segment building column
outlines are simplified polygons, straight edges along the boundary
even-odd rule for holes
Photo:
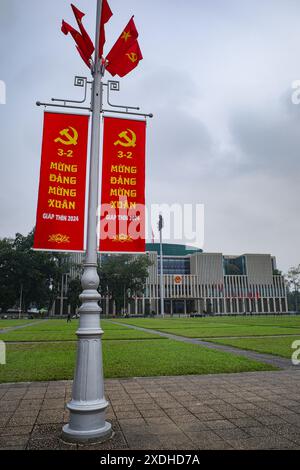
[[[136,316],[137,312],[137,297],[135,297],[135,312],[134,312]]]

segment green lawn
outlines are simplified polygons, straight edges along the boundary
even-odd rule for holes
[[[194,345],[161,339],[157,340],[104,341],[103,346],[104,374],[106,378],[145,376],[150,376],[227,373],[247,371],[268,370],[277,370],[271,366],[227,353],[212,350]],[[67,343],[23,343],[7,345],[7,365],[0,365],[0,382],[40,381],[72,379],[74,370],[76,343],[65,342]]]
[[[120,324],[125,323],[150,329],[154,329],[172,334],[194,338],[202,338],[234,336],[257,336],[290,335],[300,334],[300,316],[286,317],[264,317],[216,317],[202,318],[146,319],[131,319],[117,320]]]
[[[39,320],[30,319],[32,320],[0,320],[0,330],[3,329],[19,326],[25,325],[31,323],[33,323]]]
[[[263,338],[229,339],[219,339],[213,340],[214,343],[218,343],[235,347],[242,349],[250,350],[258,352],[271,354],[287,358],[291,358],[292,354],[294,350],[291,346],[293,342],[297,340],[300,341],[300,335],[295,336],[272,338]]]
[[[70,323],[68,323],[64,320],[50,320],[41,323],[17,330],[7,332],[0,335],[0,339],[9,342],[24,342],[35,341],[39,342],[44,341],[77,341],[76,331],[79,326],[79,320],[74,320]],[[103,340],[113,340],[144,339],[155,339],[160,337],[154,334],[130,329],[122,325],[116,325],[104,320],[100,323],[104,331]]]
[[[144,319],[127,319],[101,320],[101,325],[104,331],[103,340],[104,374],[106,378],[120,377],[224,373],[263,370],[274,370],[272,366],[253,361],[246,358],[219,351],[214,351],[200,346],[169,340],[153,333],[135,330],[127,327],[124,323],[172,333],[181,336],[204,338],[216,343],[232,345],[241,348],[290,358],[292,353],[291,343],[300,337],[300,316],[288,317],[231,317]],[[42,321],[21,329],[0,334],[0,340],[7,341],[7,365],[0,365],[0,382],[28,381],[72,379],[75,365],[76,331],[79,325],[78,319],[69,323],[60,319]],[[31,320],[5,320],[0,322],[0,328],[35,322]],[[252,336],[275,335],[288,334],[288,337],[273,337],[256,338]],[[246,336],[248,338],[231,338],[229,337]]]

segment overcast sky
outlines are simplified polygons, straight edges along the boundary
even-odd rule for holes
[[[295,0],[108,0],[114,14],[106,29],[107,42],[105,52],[109,50],[133,13],[140,36],[139,40],[144,58],[137,69],[121,81],[121,93],[116,94],[115,101],[139,106],[156,116],[148,124],[147,167],[147,203],[203,203],[205,207],[205,250],[227,254],[256,253],[270,253],[276,256],[278,267],[285,271],[292,265],[300,263],[299,243],[300,141],[300,107],[291,102],[292,82],[300,78],[300,1]],[[87,75],[89,71],[78,56],[71,39],[60,32],[61,18],[74,24],[68,0],[0,0],[0,79],[7,83],[7,105],[0,105],[0,149],[1,161],[0,184],[0,237],[12,236],[17,232],[28,233],[35,224],[35,217],[40,160],[43,110],[35,106],[35,100],[47,101],[52,97],[79,97],[81,90],[72,87],[74,75]],[[86,14],[85,25],[94,37],[96,0],[73,1]]]

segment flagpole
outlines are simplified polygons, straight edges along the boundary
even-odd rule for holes
[[[161,214],[159,216],[159,220],[158,227],[160,234],[160,314],[163,318],[164,316],[164,282],[163,263],[163,253],[162,236],[163,222],[163,218]]]
[[[77,359],[71,399],[67,406],[70,412],[70,418],[69,423],[63,427],[63,438],[68,441],[75,442],[102,441],[112,436],[111,424],[105,421],[105,411],[108,405],[104,395],[104,386],[102,356],[102,345],[101,340],[103,332],[100,326],[100,309],[99,304],[100,296],[98,292],[99,278],[97,271],[97,211],[99,196],[99,175],[100,131],[102,104],[102,80],[103,70],[101,60],[98,53],[99,47],[102,0],[97,0],[97,15],[95,52],[92,93],[92,122],[90,160],[87,236],[87,247],[83,274],[81,280],[83,291],[80,297],[82,304],[79,310],[80,316],[79,328],[76,333],[78,338],[77,347]]]

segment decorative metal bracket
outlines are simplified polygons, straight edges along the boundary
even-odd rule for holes
[[[38,101],[36,104],[38,106],[44,106],[67,108],[78,109],[82,109],[90,111],[92,111],[91,106],[90,104],[90,107],[82,106],[73,106],[73,104],[82,104],[86,102],[87,98],[87,92],[88,84],[92,85],[92,81],[88,81],[87,77],[75,76],[74,82],[74,86],[84,88],[84,96],[82,100],[76,100],[64,99],[52,98],[51,101],[54,102],[59,102],[64,104],[43,103]]]
[[[75,76],[74,82],[74,86],[76,87],[80,87],[84,88],[84,96],[82,100],[76,100],[60,99],[52,98],[51,101],[56,101],[65,103],[75,103],[80,104],[85,102],[87,97],[87,88],[88,84],[91,84],[92,86],[92,82],[87,80],[87,77]]]
[[[127,106],[122,105],[118,105],[111,103],[110,98],[110,92],[112,91],[119,92],[120,90],[120,82],[118,81],[108,80],[108,82],[107,83],[103,83],[102,85],[107,87],[107,103],[110,107],[115,108],[120,108],[125,110],[125,111],[106,109],[102,109],[102,113],[108,112],[112,113],[125,114],[136,115],[153,118],[153,114],[148,114],[133,112],[131,110],[139,111],[140,109],[139,107]]]
[[[107,87],[107,101],[108,105],[112,107],[125,109],[127,112],[129,109],[136,110],[140,110],[140,108],[138,107],[127,106],[121,105],[112,104],[110,101],[110,91],[114,91],[119,92],[120,90],[120,82],[118,81],[112,81],[110,80],[106,83],[102,83],[104,84],[102,85]]]
[[[52,103],[46,103],[38,101],[36,103],[37,106],[54,107],[85,110],[92,112],[92,106],[91,102],[89,107],[85,106],[73,106],[79,104],[84,104],[87,99],[87,95],[88,85],[92,85],[94,83],[86,78],[88,77],[76,76],[75,75],[74,86],[84,88],[84,94],[83,99],[79,100],[62,99],[54,98],[51,99]],[[111,97],[110,92],[115,91],[120,91],[120,81],[107,80],[109,81],[106,83],[102,83],[102,89],[107,86],[107,103],[109,107],[114,108],[118,108],[118,110],[114,109],[101,109],[101,113],[110,113],[135,115],[140,116],[152,118],[154,114],[147,114],[143,113],[135,112],[141,109],[138,107],[119,105],[114,104],[110,102]]]

